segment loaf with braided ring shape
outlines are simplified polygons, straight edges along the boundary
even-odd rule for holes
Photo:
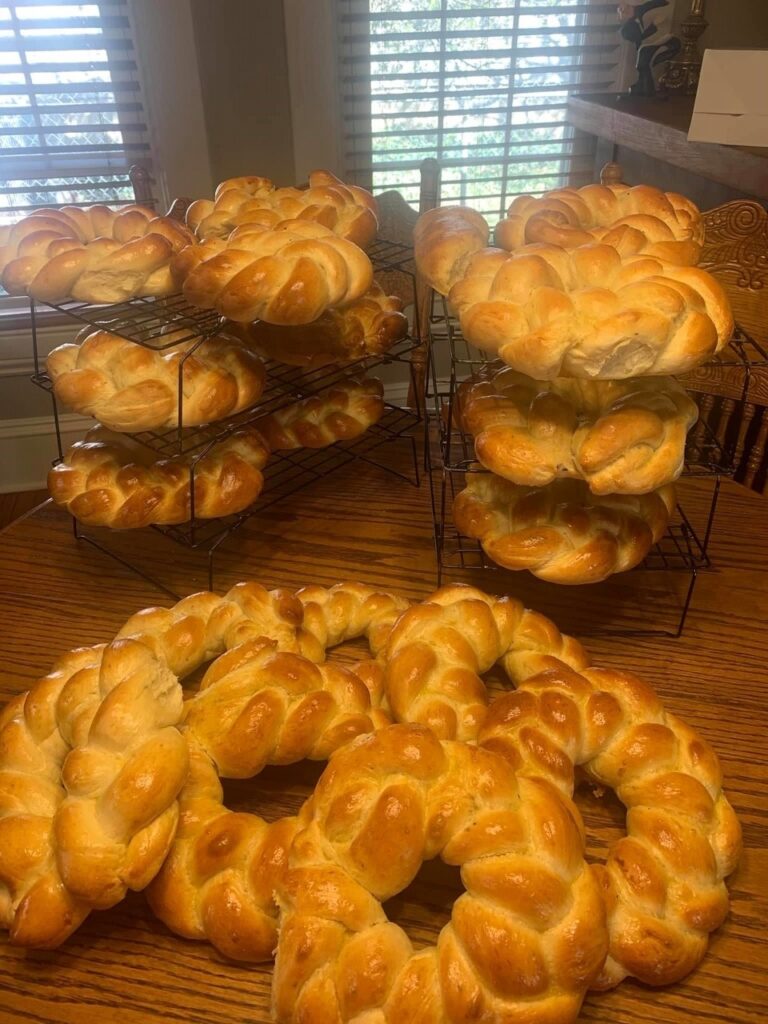
[[[603,185],[591,184],[578,189],[567,188],[546,192],[541,196],[521,195],[514,199],[504,219],[495,228],[495,243],[502,248],[512,251],[528,243],[544,243],[570,249],[595,242],[612,245],[623,256],[646,255],[681,266],[695,266],[699,260],[704,234],[703,220],[697,207],[682,195],[663,192],[651,186]]]
[[[263,436],[272,450],[284,450],[300,448],[321,448],[339,441],[348,441],[360,436],[381,418],[385,410],[382,382],[374,377],[358,381],[349,381],[297,402],[283,409],[254,421],[254,426]]]
[[[84,524],[122,529],[140,528],[153,524],[164,525],[188,522],[191,516],[191,468],[194,455],[187,454],[159,460],[153,451],[131,438],[97,427],[89,430],[83,441],[74,443],[48,474],[48,487],[53,500]],[[261,492],[264,480],[262,471],[270,452],[256,428],[250,427],[231,434],[194,463],[194,516],[202,519],[217,518],[241,512],[254,502]]]
[[[168,217],[158,217],[150,208],[129,206],[114,210],[102,205],[83,209],[72,207],[36,211],[13,225],[0,228],[0,279],[4,288],[12,295],[28,295],[42,302],[57,302],[69,298],[95,303],[115,303],[137,296],[165,296],[176,290],[170,271],[170,261],[174,254],[194,242],[194,236],[183,225]]]
[[[301,326],[278,326],[261,320],[251,324],[234,325],[236,336],[265,356],[281,363],[309,368],[354,361],[370,356],[381,356],[408,333],[408,319],[402,312],[402,302],[396,296],[386,295],[379,285],[375,283],[365,295],[345,308],[327,310],[317,321]]]
[[[513,484],[490,473],[467,473],[466,488],[457,495],[453,508],[454,522],[460,533],[479,541],[488,557],[503,567],[514,570],[528,569],[535,576],[555,583],[573,585],[598,582],[614,573],[625,571],[638,565],[665,533],[675,504],[674,489],[670,484],[644,495],[592,495],[584,481],[561,478],[541,488],[532,488]]]
[[[286,641],[261,638],[233,647],[210,667],[197,694],[186,703],[182,729],[190,748],[192,771],[180,796],[181,824],[165,865],[148,890],[149,903],[166,926],[189,939],[208,939],[223,955],[239,961],[258,962],[272,958],[277,936],[274,891],[287,861],[287,850],[295,832],[295,818],[285,818],[269,824],[256,815],[235,813],[225,809],[219,777],[248,778],[258,774],[266,764],[291,764],[305,758],[321,760],[349,740],[387,724],[387,715],[371,705],[371,695],[353,670],[329,663],[316,664],[300,654],[280,649]],[[407,602],[356,584],[342,584],[328,590],[309,588],[296,596],[304,606],[304,628],[318,642],[312,656],[324,654],[326,641],[334,644],[359,635],[367,636],[375,654],[391,624]]]
[[[265,373],[262,361],[242,343],[223,332],[207,339],[189,338],[186,331],[175,332],[186,339],[176,345],[159,350],[144,347],[105,330],[86,329],[79,334],[74,343],[56,347],[47,358],[47,367],[57,399],[78,413],[94,416],[107,428],[120,432],[133,432],[171,428],[179,425],[179,393],[183,395],[181,414],[182,426],[189,427],[212,422],[238,413],[254,404],[263,393]],[[166,346],[173,340],[174,331],[158,339]]]
[[[429,729],[413,725],[393,725],[343,747],[333,755],[314,792],[299,814],[298,830],[279,892],[281,920],[273,988],[273,1014],[280,1024],[314,1021],[441,1024],[446,1021],[524,1021],[528,1024],[568,1024],[576,1019],[586,989],[596,978],[605,959],[607,941],[603,908],[595,877],[583,858],[583,837],[579,814],[569,799],[547,780],[516,775],[502,756],[457,741],[439,741]],[[436,857],[460,867],[466,892],[455,901],[450,919],[434,945],[415,951],[403,929],[388,921],[380,903],[401,891],[414,879],[423,861]]]
[[[575,766],[594,782],[612,788],[627,809],[627,834],[609,848],[605,865],[596,866],[606,906],[610,943],[609,956],[595,987],[609,988],[629,975],[653,986],[678,982],[696,966],[705,954],[709,934],[723,922],[728,910],[728,894],[723,880],[736,868],[741,848],[740,825],[723,792],[720,767],[713,749],[696,732],[666,710],[652,688],[630,673],[592,667],[578,672],[561,665],[549,667],[494,703],[480,733],[480,743],[507,757],[519,777],[546,778],[567,795],[573,792]]]
[[[487,372],[462,383],[458,391],[458,416],[463,430],[473,435],[476,457],[485,468],[517,485],[541,486],[563,476],[586,480],[593,494],[643,494],[676,480],[683,468],[687,433],[699,417],[697,405],[673,378],[638,378],[616,381],[587,381],[569,377],[539,382],[508,367],[489,368]]]
[[[498,249],[484,249],[470,257],[465,274],[450,290],[449,301],[458,313],[464,338],[516,369],[540,380],[568,376],[604,379],[683,373],[710,357],[730,341],[734,322],[724,290],[708,272],[694,268],[674,266],[646,256],[623,259],[611,245],[588,245],[569,251],[549,245],[528,245],[511,254]]]
[[[175,832],[178,818],[177,798],[189,769],[187,745],[176,728],[184,711],[178,679],[228,649],[268,636],[279,646],[322,662],[327,635],[344,634],[343,609],[349,609],[347,627],[354,628],[367,616],[373,643],[381,643],[388,624],[407,603],[353,584],[310,599],[312,611],[308,615],[298,597],[284,591],[267,591],[256,583],[242,583],[222,597],[207,592],[189,596],[169,609],[148,609],[129,618],[112,644],[72,651],[57,662],[52,671],[0,713],[0,927],[9,928],[12,943],[52,949],[66,939],[94,907],[105,908],[121,900],[128,888],[143,889],[159,870]]]
[[[230,320],[249,323],[257,319],[280,325],[308,324],[316,320],[330,308],[347,305],[362,297],[373,284],[373,270],[369,259],[360,248],[321,225],[307,220],[288,220],[273,229],[254,224],[238,227],[226,241],[209,241],[189,246],[173,260],[171,270],[177,285],[191,304],[206,309],[214,309]]]
[[[378,228],[377,205],[371,193],[358,186],[347,185],[328,171],[317,170],[309,174],[309,188],[276,188],[269,179],[258,177],[241,177],[224,181],[217,187],[214,201],[198,200],[191,204],[186,213],[186,223],[201,240],[225,238],[237,227],[244,224],[258,224],[272,228],[286,220],[303,219],[321,224],[340,236],[364,248],[375,239]]]

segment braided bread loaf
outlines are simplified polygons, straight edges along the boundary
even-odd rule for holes
[[[192,304],[205,309],[214,308],[222,315],[237,322],[260,320],[282,325],[306,324],[316,320],[331,307],[347,305],[364,295],[373,284],[373,270],[369,259],[359,247],[323,226],[308,220],[288,220],[273,229],[256,224],[247,224],[233,231],[226,242],[213,240],[189,246],[173,260],[171,270],[177,285]]]
[[[273,451],[300,448],[321,448],[339,441],[348,441],[360,436],[382,417],[385,409],[382,382],[375,378],[368,378],[358,382],[351,381],[330,388],[314,396],[301,400],[268,416],[257,419],[254,423]]]
[[[6,707],[0,717],[0,926],[9,928],[13,943],[50,948],[59,945],[95,907],[106,909],[122,899],[128,889],[142,889],[159,869],[175,832],[179,813],[174,802],[188,772],[187,746],[174,727],[181,717],[182,695],[173,672],[145,646],[133,640],[120,640],[106,646],[77,649],[58,660],[50,674]]]
[[[276,188],[269,179],[258,177],[239,177],[222,182],[217,188],[214,201],[198,200],[189,206],[186,216],[187,224],[201,240],[226,238],[234,228],[244,224],[259,224],[272,229],[287,220],[300,219],[312,221],[327,227],[335,234],[365,248],[375,239],[378,228],[377,205],[370,192],[357,186],[347,185],[328,171],[316,170],[309,174],[309,188]]]
[[[179,393],[183,395],[181,414],[183,426],[194,426],[214,421],[240,412],[256,402],[263,391],[265,376],[263,362],[241,343],[225,333],[203,340],[193,338],[161,350],[148,349],[105,330],[95,331],[86,327],[73,343],[57,347],[48,355],[47,366],[57,399],[79,413],[94,416],[107,428],[124,433],[177,427],[179,420]],[[175,332],[169,332],[160,339],[164,344],[172,341]],[[189,332],[176,331],[185,337]]]
[[[375,282],[364,296],[342,309],[330,309],[314,322],[300,326],[278,326],[261,320],[254,323],[233,325],[236,335],[263,355],[278,362],[308,368],[359,360],[371,355],[382,355],[408,333],[408,319],[402,312],[402,302],[395,296],[387,296]]]
[[[708,934],[720,925],[728,912],[728,896],[723,879],[735,869],[741,846],[740,826],[723,792],[719,761],[710,746],[688,726],[664,709],[654,690],[630,673],[593,668],[577,672],[559,664],[525,681],[516,691],[495,701],[479,736],[482,745],[506,756],[519,775],[547,779],[568,795],[573,791],[575,765],[595,782],[613,788],[627,810],[627,834],[609,848],[606,865],[596,866],[607,910],[610,952],[596,987],[610,987],[630,975],[650,985],[671,984],[688,974],[705,955]]]
[[[14,295],[26,294],[42,302],[55,302],[70,298],[93,303],[115,303],[136,296],[164,296],[176,290],[169,269],[172,256],[194,241],[194,236],[182,225],[168,217],[159,217],[150,209],[136,205],[113,210],[105,206],[94,206],[89,208],[65,207],[59,210],[38,210],[11,226],[0,227],[0,279],[5,290]]]
[[[318,640],[302,625],[303,607],[294,596],[278,590],[270,593],[254,583],[237,585],[224,597],[203,593],[184,598],[171,609],[150,609],[131,617],[111,644],[73,650],[58,661],[51,672],[0,712],[0,924],[17,944],[52,948],[73,932],[93,907],[106,908],[121,900],[127,889],[143,889],[159,870],[173,838],[178,820],[177,797],[188,771],[188,747],[175,727],[182,717],[182,692],[175,677],[188,675],[202,663],[238,643],[269,633],[287,647],[318,653]]]
[[[66,453],[63,461],[52,468],[48,475],[48,487],[54,502],[64,506],[79,521],[88,525],[127,529],[187,522],[191,515],[191,467],[196,455],[184,455],[158,460],[153,452],[134,440],[97,426],[87,433],[84,441],[74,443]],[[194,463],[194,513],[197,518],[217,518],[240,512],[254,502],[263,487],[262,469],[270,455],[262,437],[253,427],[236,432],[217,444]]]
[[[273,986],[273,1012],[278,1022],[363,1022],[524,1021],[528,1024],[571,1024],[576,1018],[587,987],[595,980],[604,961],[607,943],[602,903],[594,875],[584,861],[580,818],[573,804],[548,781],[516,775],[502,756],[457,741],[440,741],[427,728],[395,724],[345,746],[335,753],[300,815],[287,870],[278,890],[282,913]],[[466,892],[457,900],[436,944],[415,951],[402,928],[388,921],[380,903],[406,888],[424,861],[436,857],[460,867]]]
[[[419,271],[430,286],[443,295],[447,295],[451,287],[464,276],[471,255],[487,246],[489,235],[488,224],[480,214],[470,208],[450,206],[432,209],[421,215],[414,228],[414,256]]]
[[[698,418],[698,407],[673,378],[638,378],[619,381],[587,381],[571,378],[537,381],[508,367],[488,371],[484,378],[470,378],[458,390],[459,416],[463,429],[474,435],[475,453],[484,467],[516,484],[541,486],[563,476],[585,479],[594,494],[642,494],[674,481],[682,472],[687,432]]]
[[[559,479],[540,489],[519,486],[488,473],[468,473],[466,488],[457,495],[453,508],[454,522],[460,533],[479,540],[487,556],[509,570],[527,569],[540,578],[560,584],[597,583],[613,573],[625,571],[639,564],[666,531],[674,505],[674,489],[671,484],[644,495],[605,495],[597,499],[582,480]]]
[[[170,929],[188,938],[210,940],[222,954],[236,960],[255,962],[271,958],[278,937],[274,892],[287,862],[287,850],[295,832],[295,818],[287,818],[268,824],[256,815],[230,812],[225,808],[219,777],[247,778],[260,772],[266,764],[290,764],[305,758],[323,760],[343,744],[388,722],[384,712],[371,707],[371,696],[353,670],[323,662],[326,647],[357,636],[367,636],[373,652],[378,651],[390,626],[407,602],[358,584],[341,584],[329,589],[309,587],[294,597],[293,619],[302,624],[299,632],[269,630],[258,639],[249,619],[242,623],[240,634],[252,637],[231,648],[208,669],[197,694],[185,704],[183,731],[190,748],[190,774],[180,796],[181,821],[169,858],[147,892],[151,907]],[[226,635],[230,642],[237,635],[230,626]]]
[[[567,188],[546,192],[538,198],[528,195],[517,196],[508,209],[507,216],[495,228],[495,241],[498,246],[512,251],[528,243],[538,242],[570,249],[596,242],[612,245],[624,256],[643,254],[681,266],[694,266],[699,260],[704,231],[701,213],[691,201],[676,193],[665,193],[651,186],[603,185],[591,184],[578,189]]]
[[[473,255],[462,279],[451,288],[449,299],[459,314],[462,332],[469,342],[500,357],[517,370],[540,379],[568,376],[607,379],[685,372],[718,351],[729,342],[734,324],[725,291],[709,273],[693,268],[672,266],[646,256],[623,260],[611,245],[587,245],[569,252],[553,246],[531,244],[511,255],[497,249],[485,249]]]

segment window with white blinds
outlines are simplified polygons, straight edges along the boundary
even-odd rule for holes
[[[436,157],[442,165],[441,203],[468,203],[490,216],[502,214],[515,194],[540,192],[569,183],[583,184],[592,176],[592,144],[567,126],[565,115],[569,91],[606,91],[614,87],[620,51],[616,5],[595,0],[337,0],[340,36],[339,65],[348,177],[377,191],[395,187],[415,204],[419,190],[419,165],[426,157]]]
[[[127,171],[133,163],[149,167],[149,150],[128,9],[126,0],[101,0],[97,3],[0,2],[0,224],[15,221],[28,209],[49,206],[134,201]]]

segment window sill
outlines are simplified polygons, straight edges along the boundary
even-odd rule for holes
[[[31,332],[31,320],[28,306],[26,309],[0,309],[0,378],[11,377],[27,377],[34,373],[34,363]],[[41,309],[36,313],[39,357],[42,363],[51,350],[59,345],[72,341],[78,332],[79,328],[76,322],[65,315],[54,310]]]

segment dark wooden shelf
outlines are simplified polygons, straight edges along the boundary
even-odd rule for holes
[[[583,94],[570,96],[568,104],[567,120],[577,128],[619,146],[626,147],[759,199],[768,199],[768,148],[739,147],[708,143],[688,142],[687,137],[694,101],[692,97],[670,97],[666,99],[639,98],[623,94]]]

